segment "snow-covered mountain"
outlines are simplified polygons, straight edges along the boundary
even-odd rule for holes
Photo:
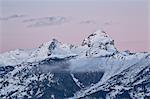
[[[150,99],[150,52],[132,53],[129,51],[119,52],[116,48],[114,44],[114,40],[111,39],[108,34],[103,31],[99,30],[86,37],[83,41],[82,44],[78,46],[70,44],[66,44],[62,43],[55,39],[43,44],[37,48],[28,50],[18,49],[14,51],[7,52],[0,55],[0,98],[5,99],[30,99],[28,98],[37,99],[61,99],[68,98],[75,99],[79,98],[92,99],[90,98],[103,99]]]

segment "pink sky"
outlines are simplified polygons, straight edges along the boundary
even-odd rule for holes
[[[149,0],[123,0],[125,1],[119,0],[0,0],[0,19],[1,17],[0,24],[0,53],[12,50],[19,48],[33,48],[37,47],[43,43],[48,41],[54,38],[58,39],[60,41],[67,43],[80,44],[84,38],[93,32],[100,28],[106,31],[115,41],[116,47],[120,50],[130,50],[135,52],[142,51],[150,51],[150,30],[149,32],[150,21],[149,16],[150,18],[150,4]],[[44,25],[30,27],[28,26],[32,25],[36,23],[45,23],[45,19],[42,18],[49,17],[55,17],[57,16],[63,17],[67,20],[61,23],[59,22],[53,25]],[[33,19],[37,21],[25,22],[25,20],[29,20]],[[17,17],[14,15],[18,15]]]

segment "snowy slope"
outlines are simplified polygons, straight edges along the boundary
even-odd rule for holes
[[[0,55],[0,66],[15,65],[20,64],[25,61],[29,58],[32,52],[33,51],[34,51],[34,49],[32,50],[27,50],[17,49],[17,50],[4,53]]]

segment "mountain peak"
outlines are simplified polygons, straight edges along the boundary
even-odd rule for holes
[[[86,38],[83,40],[82,44],[83,46],[87,44],[89,44],[88,46],[92,45],[90,44],[92,43],[103,43],[104,44],[110,41],[112,41],[112,39],[107,35],[109,34],[105,34],[107,33],[101,30],[97,30],[97,31],[91,34]]]
[[[91,34],[86,38],[83,40],[82,45],[82,46],[86,46],[96,48],[103,49],[101,50],[113,51],[113,52],[117,51],[114,45],[114,40],[112,40],[106,32],[101,30],[97,30],[97,31]]]
[[[53,50],[61,43],[56,39],[52,39],[51,43],[50,43],[48,48],[49,50]]]

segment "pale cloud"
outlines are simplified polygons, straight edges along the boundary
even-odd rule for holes
[[[4,17],[0,17],[0,20],[5,21],[7,21],[13,19],[22,18],[27,16],[25,15],[21,15],[16,14],[12,15]]]
[[[93,20],[83,20],[85,21],[81,21],[80,24],[93,24],[97,23]]]
[[[106,21],[100,25],[103,27],[105,27],[114,25],[119,24],[119,23],[111,21]]]
[[[69,21],[70,20],[65,17],[59,16],[51,16],[49,17],[35,18],[25,20],[22,22],[27,24],[27,27],[39,27],[48,26],[57,25],[61,25],[61,24],[69,22]]]

